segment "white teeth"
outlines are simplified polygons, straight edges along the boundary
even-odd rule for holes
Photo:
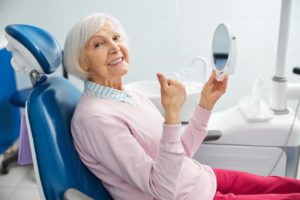
[[[121,57],[117,59],[116,59],[109,63],[109,65],[114,66],[112,65],[116,65],[122,62],[123,60],[123,58]]]

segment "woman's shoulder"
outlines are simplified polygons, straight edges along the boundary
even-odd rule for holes
[[[94,97],[88,96],[82,96],[75,110],[74,115],[73,117],[77,117],[82,118],[82,117],[87,118],[100,116],[109,115],[109,114],[112,110],[113,109],[109,109],[109,103],[106,99],[102,99]]]

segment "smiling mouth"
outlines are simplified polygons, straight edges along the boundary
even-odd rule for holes
[[[125,58],[122,57],[115,59],[109,63],[108,64],[109,66],[114,67],[115,67],[122,63],[124,59]]]

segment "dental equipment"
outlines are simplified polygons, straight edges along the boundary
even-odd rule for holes
[[[275,113],[272,119],[258,122],[252,122],[246,119],[240,111],[239,106],[234,106],[221,112],[213,113],[208,124],[208,129],[215,129],[222,132],[222,136],[217,140],[206,142],[201,145],[194,158],[213,167],[220,168],[237,170],[249,172],[261,175],[273,175],[300,178],[299,162],[300,150],[300,122],[297,116],[299,108],[300,89],[299,84],[287,84],[284,67],[285,63],[288,37],[291,6],[291,0],[282,0],[281,9],[280,26],[277,57],[276,70],[272,82],[272,91],[270,99],[270,107]],[[295,110],[288,108],[286,104],[288,99],[298,99],[298,103]]]
[[[287,108],[287,100],[295,100],[300,99],[300,84],[288,84],[287,82],[288,80],[285,73],[287,52],[288,43],[290,27],[291,8],[292,4],[292,0],[282,0],[281,14],[280,19],[280,24],[279,37],[277,49],[277,55],[275,73],[272,79],[272,84],[270,100],[270,107],[274,110],[275,114],[286,114],[289,112]]]
[[[200,61],[201,62],[203,66],[203,71],[204,79],[205,83],[208,79],[210,75],[211,71],[208,67],[208,62],[205,57],[199,56],[197,57],[195,57],[191,62],[191,66],[194,66],[197,61]]]
[[[26,124],[27,126],[37,185],[42,200],[48,199],[55,200],[65,199],[66,200],[73,199],[89,200],[93,199],[110,200],[112,199],[98,178],[90,172],[86,166],[82,163],[74,146],[70,130],[70,126],[72,115],[82,93],[70,82],[64,78],[50,75],[59,68],[62,62],[62,51],[58,43],[52,35],[45,31],[37,27],[23,24],[13,24],[7,26],[5,29],[8,42],[7,48],[13,53],[12,63],[15,70],[25,71],[29,73],[33,86],[33,88],[27,99],[25,110]]]

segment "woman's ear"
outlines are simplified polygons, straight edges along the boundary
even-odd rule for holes
[[[88,71],[88,68],[86,64],[81,64],[81,66],[84,71]]]
[[[79,62],[79,63],[81,67],[84,71],[88,71],[88,65],[86,60],[84,56],[82,56]]]

